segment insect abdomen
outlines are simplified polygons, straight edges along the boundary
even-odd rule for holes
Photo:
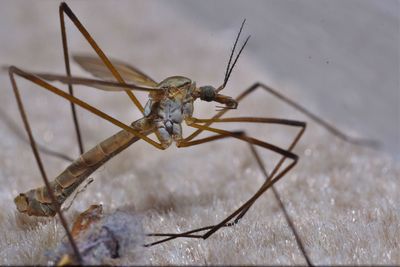
[[[57,206],[62,204],[75,190],[75,189],[97,169],[111,158],[139,139],[129,132],[124,130],[123,130],[101,142],[100,144],[83,154],[63,171],[60,175],[50,182],[50,186],[56,199],[56,204],[52,203],[51,198],[46,187],[45,186],[30,190],[28,192],[19,194],[14,200],[18,210],[29,215],[40,216],[53,216],[56,214]]]

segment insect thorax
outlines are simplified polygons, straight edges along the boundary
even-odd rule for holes
[[[188,117],[191,117],[193,113],[193,103],[194,99],[192,93],[195,88],[195,83],[186,77],[178,76],[174,76],[166,79],[159,83],[160,92],[150,94],[149,99],[145,107],[144,116],[151,120],[151,124],[155,127],[162,142],[165,146],[169,146],[173,140],[178,141],[182,139],[182,129],[181,125],[182,121]]]

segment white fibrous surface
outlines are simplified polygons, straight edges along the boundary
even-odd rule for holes
[[[117,210],[109,214],[97,214],[97,220],[89,224],[87,228],[80,231],[79,234],[75,234],[75,241],[83,262],[87,265],[128,265],[134,262],[139,262],[144,249],[143,244],[144,232],[141,223],[140,216],[137,216],[132,210],[128,211]],[[49,266],[62,262],[63,259],[69,259],[73,262],[78,263],[71,245],[66,236],[63,241],[58,245],[56,249],[52,250],[47,253],[48,261]],[[84,220],[90,220],[89,217],[84,217],[83,223],[88,222]]]
[[[298,164],[275,185],[312,263],[322,265],[385,264],[400,265],[400,192],[399,188],[400,164],[392,155],[381,150],[353,145],[337,138],[308,118],[259,88],[239,104],[238,110],[227,112],[226,117],[241,116],[275,117],[307,121],[306,132],[293,151],[300,158]],[[225,139],[194,147],[178,149],[173,145],[165,151],[160,151],[141,140],[104,165],[91,176],[94,180],[85,191],[79,194],[65,215],[70,225],[77,215],[92,204],[102,204],[106,213],[111,214],[120,209],[130,211],[143,226],[143,233],[177,233],[219,223],[238,208],[257,191],[265,179],[247,144],[239,140]],[[176,10],[159,3],[141,3],[134,9],[134,3],[122,2],[119,8],[116,3],[103,3],[101,8],[78,2],[71,2],[71,7],[108,54],[139,67],[156,80],[175,75],[189,76],[199,85],[210,84],[218,86],[221,82],[230,47],[237,30],[236,24],[221,36],[217,33],[211,34],[194,23],[176,23]],[[218,264],[301,265],[306,263],[293,234],[271,190],[263,194],[236,226],[221,229],[207,239],[180,238],[141,250],[139,258],[135,249],[123,255],[120,264],[189,265]],[[1,73],[0,124],[0,265],[46,264],[49,251],[56,250],[66,235],[57,218],[35,218],[19,214],[12,201],[18,193],[43,185],[35,160],[29,146],[6,73]],[[41,7],[34,5],[23,12],[17,7],[34,3],[8,4],[8,14],[1,17],[1,21],[12,20],[15,31],[11,37],[14,43],[8,42],[0,48],[1,64],[14,64],[25,69],[60,73],[64,71],[60,39],[57,4],[49,2]],[[37,142],[45,146],[74,158],[79,156],[68,103],[19,78],[18,80]],[[318,110],[307,99],[306,90],[288,82],[275,80],[260,70],[245,51],[223,93],[234,97],[256,81],[262,81],[269,85],[280,84],[279,91],[318,114]],[[109,93],[83,87],[76,87],[76,95],[128,124],[140,117],[140,113],[123,93]],[[285,126],[238,123],[234,124],[216,124],[212,126],[232,130],[245,130],[250,135],[286,149],[299,129]],[[86,150],[118,131],[116,127],[78,108]],[[69,163],[43,154],[46,170],[49,177],[56,177]],[[79,34],[68,21],[70,46],[73,51],[92,53]],[[209,119],[215,112],[215,105],[199,101],[195,105],[195,116]],[[277,154],[258,147],[267,172],[271,172],[279,158]],[[351,136],[368,137],[348,127],[342,127],[332,123]],[[88,75],[74,65],[73,74]],[[146,102],[146,94],[138,93],[141,103]],[[159,239],[146,237],[143,243],[149,243]],[[193,130],[185,126],[185,136]],[[18,31],[28,31],[27,35],[20,35]],[[158,16],[148,16],[157,11]],[[19,20],[11,19],[21,15]]]

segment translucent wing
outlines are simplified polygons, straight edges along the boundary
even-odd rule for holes
[[[101,79],[92,79],[74,76],[69,76],[53,74],[43,73],[32,73],[36,76],[44,80],[49,81],[57,81],[66,84],[72,84],[70,85],[76,84],[85,85],[94,88],[100,89],[106,91],[123,91],[128,90],[143,91],[153,93],[157,93],[161,91],[156,87],[146,86],[129,83],[122,84],[117,82],[103,80]]]
[[[121,75],[123,79],[127,82],[131,82],[140,86],[156,87],[157,83],[151,78],[136,68],[120,61],[116,60],[110,60],[114,66]],[[73,58],[83,69],[89,72],[96,77],[106,80],[115,81],[115,78],[100,58],[92,56],[82,55],[74,55]]]

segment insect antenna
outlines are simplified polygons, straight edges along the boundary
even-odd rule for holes
[[[225,88],[233,69],[240,55],[247,43],[250,37],[250,35],[247,37],[245,41],[235,59],[233,62],[232,67],[231,64],[233,56],[233,55],[236,49],[237,43],[241,34],[243,28],[246,21],[246,19],[244,19],[242,23],[239,31],[235,40],[234,45],[231,52],[228,63],[226,68],[223,85],[219,87],[216,91],[218,92]]]
[[[225,82],[227,79],[228,74],[230,66],[231,61],[237,44],[239,38],[241,33],[246,20],[245,18],[242,23],[239,31],[234,43],[234,45],[231,52],[228,63],[227,65],[225,74],[224,79],[224,84],[225,86]]]

